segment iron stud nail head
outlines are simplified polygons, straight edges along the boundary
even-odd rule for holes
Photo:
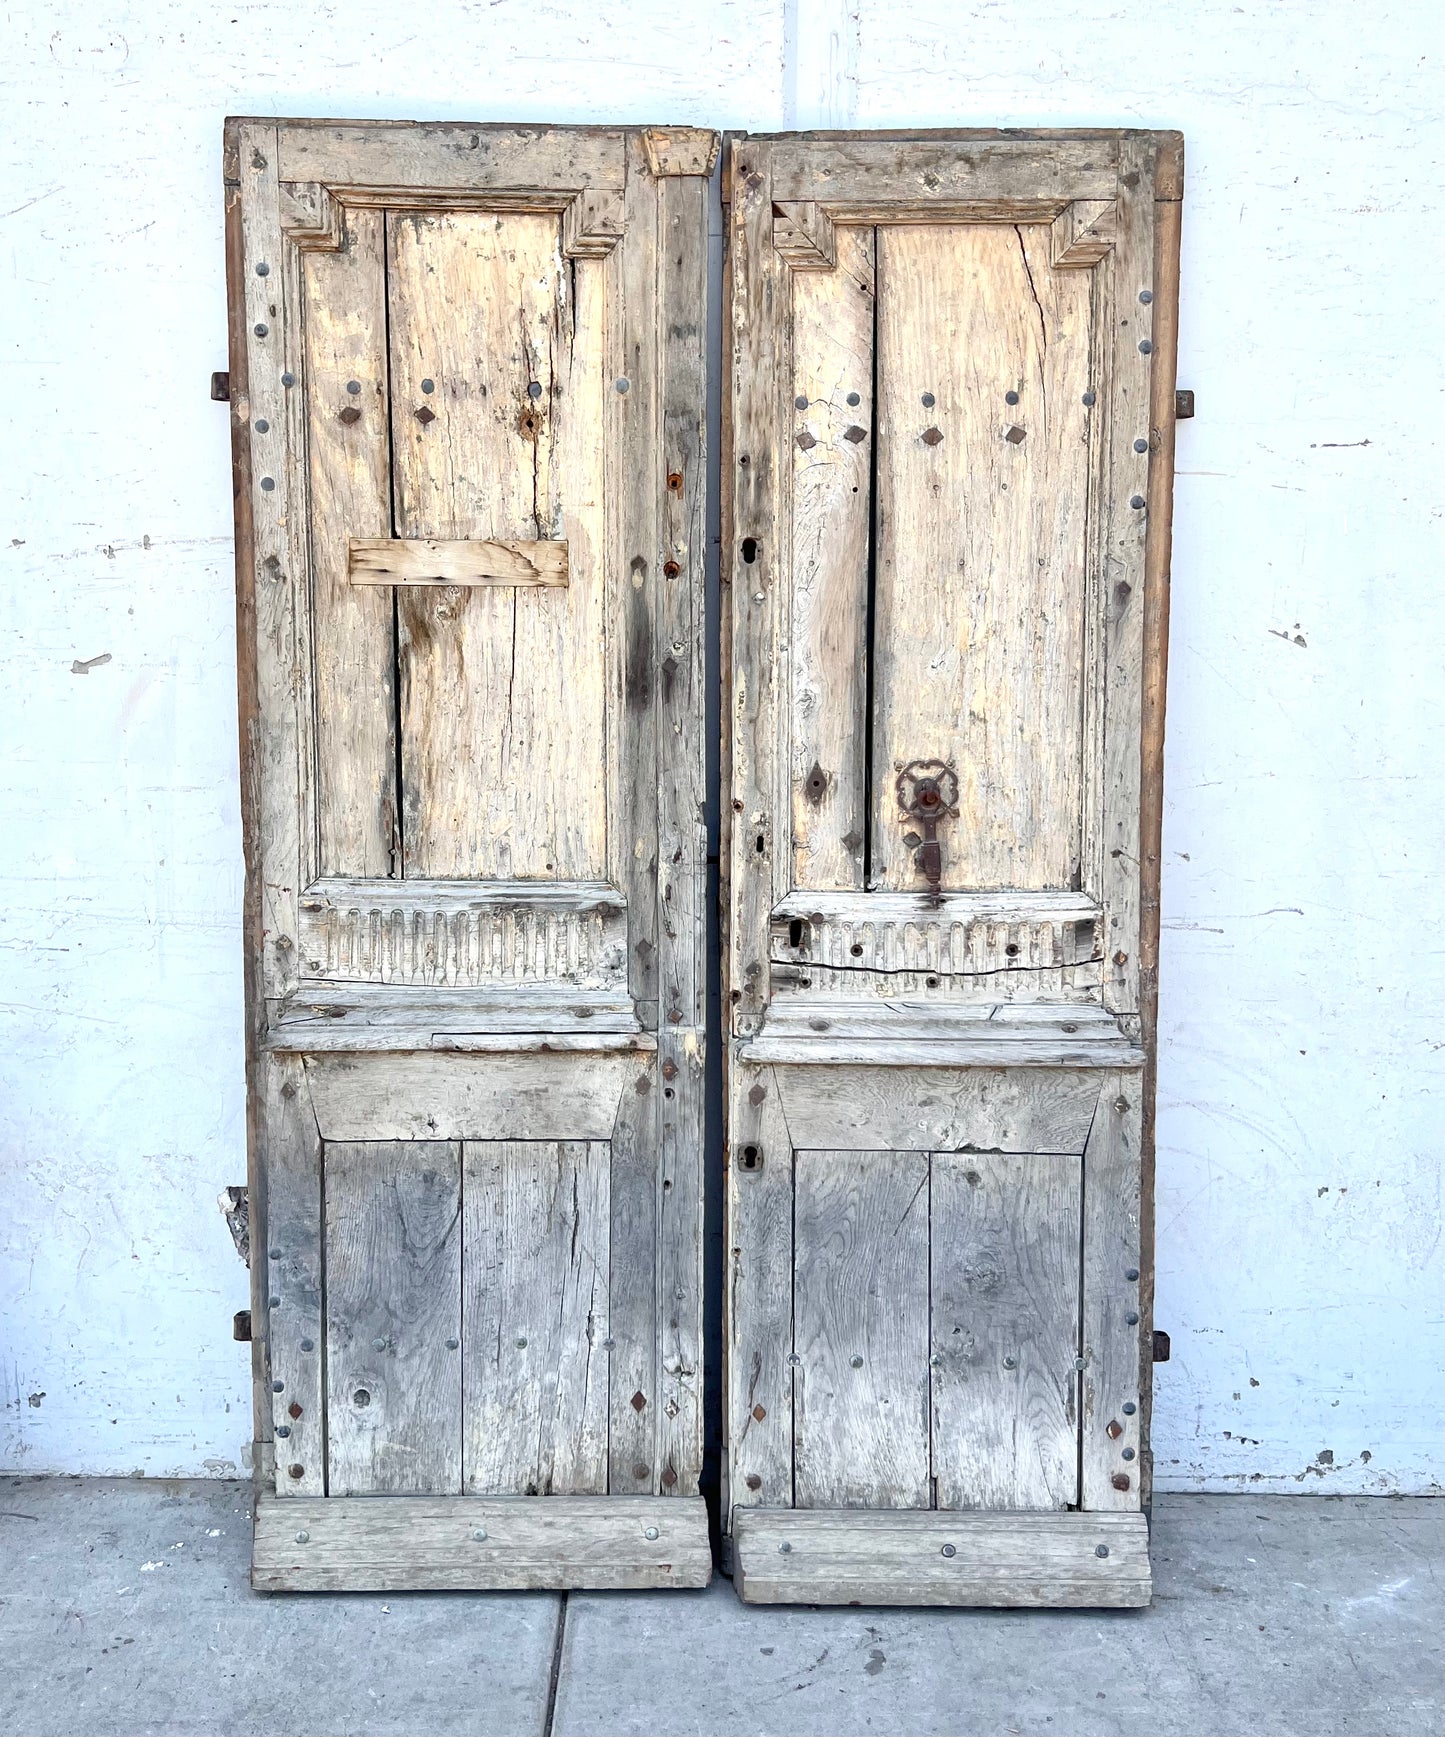
[[[1125,1415],[1134,1415],[1137,1409],[1134,1402],[1125,1402],[1122,1408]]]
[[[851,1366],[856,1369],[863,1367],[863,1357],[854,1355],[851,1359]]]
[[[449,1337],[445,1342],[446,1348],[454,1350],[459,1348],[459,1340],[454,1337]]]
[[[284,1392],[285,1385],[283,1381],[275,1380],[272,1384],[272,1392],[278,1394]]]
[[[601,1342],[604,1349],[610,1350],[615,1347],[615,1340],[609,1336]]]
[[[377,1351],[385,1351],[387,1342],[383,1337],[374,1337],[372,1341],[372,1348]]]
[[[522,1336],[517,1338],[515,1342],[516,1348],[521,1349],[526,1348],[528,1341],[526,1337]]]
[[[1131,1267],[1126,1270],[1125,1275],[1127,1281],[1133,1282],[1139,1280],[1139,1268]]]
[[[1131,497],[1130,504],[1131,508],[1138,510],[1144,508],[1145,504],[1145,498],[1137,494]]]
[[[1129,1100],[1122,1096],[1115,1099],[1114,1106],[1117,1113],[1126,1113],[1130,1106]]]
[[[1132,1461],[1136,1456],[1135,1448],[1127,1447],[1122,1452],[1122,1458],[1127,1461]]]
[[[473,1529],[471,1535],[474,1541],[485,1541],[488,1535],[485,1527],[478,1526]]]
[[[801,411],[806,410],[809,406],[809,400],[805,395],[799,394],[795,399],[795,408]]]
[[[940,1354],[934,1353],[930,1358],[930,1363],[932,1367],[941,1367],[943,1359]]]
[[[275,1428],[275,1434],[282,1438],[287,1438],[291,1432],[289,1425],[277,1425]]]
[[[615,388],[618,393],[625,395],[630,389],[630,381],[626,376],[616,378],[615,384]]]
[[[1093,407],[1097,401],[1096,394],[1092,391],[1086,391],[1082,397],[1082,403],[1087,407]]]
[[[1086,1359],[1082,1357],[1077,1357],[1074,1361],[1074,1366],[1077,1371],[1083,1371],[1086,1367]]]
[[[936,401],[935,395],[931,392],[924,392],[921,397],[921,401],[924,407],[931,408],[935,405]]]
[[[856,407],[861,401],[860,395],[856,392],[849,392],[846,397],[846,403],[851,407]]]
[[[310,1352],[314,1350],[314,1342],[309,1338],[305,1338],[300,1343],[300,1349],[304,1352]]]
[[[1138,348],[1141,354],[1147,356],[1152,354],[1153,348],[1152,341],[1145,339],[1140,341]]]
[[[305,1530],[296,1532],[295,1541],[300,1544],[305,1544],[309,1542],[309,1532]]]
[[[281,1297],[273,1295],[268,1298],[269,1307],[275,1309],[281,1307]]]
[[[295,383],[295,377],[293,373],[287,371],[282,373],[281,378],[281,382],[284,387],[292,387]]]
[[[269,422],[265,418],[257,419],[254,425],[256,432],[264,434],[269,431]]]
[[[941,1555],[950,1559],[956,1556],[956,1546],[948,1542],[941,1547]]]
[[[282,1259],[282,1251],[278,1248],[270,1248],[269,1253],[270,1259],[274,1261]]]
[[[1016,391],[1011,390],[1005,393],[1005,403],[1011,406],[1016,405],[1020,402],[1020,394]]]
[[[431,378],[426,378],[421,381],[421,389],[424,394],[431,394],[435,388],[435,383]]]
[[[268,263],[264,261],[256,262],[255,269],[256,275],[263,278],[269,275],[270,267]]]
[[[1136,438],[1133,444],[1134,452],[1141,454],[1148,452],[1148,441],[1143,438]]]
[[[659,1529],[655,1526],[650,1526],[645,1529],[644,1537],[649,1541],[656,1541],[659,1536]]]
[[[1017,1368],[1017,1360],[1012,1356],[1005,1356],[1003,1359],[1003,1368],[1011,1370]]]
[[[790,1542],[785,1541],[779,1544],[779,1553],[786,1554],[791,1553],[792,1547]]]
[[[255,325],[253,329],[254,335],[259,338],[263,338],[267,336],[270,328],[263,321]]]
[[[800,1364],[801,1360],[797,1354],[790,1354],[787,1359],[788,1365],[796,1366]]]
[[[351,380],[347,382],[346,391],[351,395],[359,395],[362,389],[359,381],[355,380]]]
[[[1096,1556],[1100,1558],[1107,1558],[1109,1554],[1109,1547],[1104,1544],[1098,1544],[1095,1549]]]
[[[1130,1311],[1126,1315],[1126,1324],[1133,1326],[1138,1324],[1139,1320],[1138,1312]]]
[[[275,483],[274,479],[268,476],[262,476],[260,486],[263,492],[269,492],[273,491],[275,487]]]
[[[1147,305],[1153,302],[1153,290],[1143,289],[1139,292],[1138,299],[1141,304]]]
[[[527,394],[531,399],[536,400],[540,398],[543,394],[543,388],[540,382],[532,381],[527,388]]]

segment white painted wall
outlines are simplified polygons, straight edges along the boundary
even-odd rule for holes
[[[225,112],[471,119],[670,120],[748,127],[1134,123],[1182,127],[1188,142],[1181,381],[1199,391],[1199,419],[1180,430],[1169,758],[1159,1168],[1159,1320],[1173,1331],[1175,1361],[1160,1370],[1155,1442],[1164,1487],[1421,1491],[1440,1479],[1440,471],[1438,22],[1434,0],[1323,0],[1176,0],[1122,7],[1100,0],[710,0],[301,4],[22,0],[8,12],[3,98],[3,638],[0,1128],[4,1162],[0,1465],[39,1471],[203,1474],[239,1466],[249,1434],[246,1357],[227,1335],[246,1288],[213,1199],[244,1174],[229,478],[226,412],[206,400],[207,374],[225,363],[219,141]]]

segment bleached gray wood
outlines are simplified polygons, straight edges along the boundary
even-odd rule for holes
[[[929,1456],[929,1168],[927,1154],[915,1152],[798,1151],[795,1158],[793,1311],[795,1503],[801,1508],[856,1507],[885,1508],[928,1507],[931,1503]]]
[[[707,1586],[712,1574],[706,1507],[701,1498],[665,1500],[614,1495],[605,1497],[381,1497],[280,1502],[264,1498],[257,1504],[252,1586],[261,1591],[326,1591],[630,1589]]]
[[[325,1149],[326,1333],[329,1495],[446,1494],[460,1490],[462,1418],[460,1156],[457,1144],[429,1141],[348,1143],[328,1141]]]
[[[1059,1069],[838,1067],[783,1065],[771,1068],[796,1147],[853,1151],[986,1150],[1081,1153],[1096,1107],[1100,1073]]]
[[[1141,1293],[1141,1161],[1143,1073],[1131,1070],[1105,1079],[1083,1161],[1083,1308],[1082,1503],[1087,1510],[1137,1510],[1145,1486],[1147,1442],[1144,1403],[1152,1376],[1150,1322]]]
[[[773,1037],[765,1033],[740,1047],[743,1058],[760,1063],[782,1063],[860,1067],[935,1068],[1074,1068],[1091,1070],[1103,1066],[1134,1066],[1143,1059],[1139,1046],[1123,1038],[1089,1038],[1084,1044],[1069,1038],[1037,1039],[1014,1033],[980,1035],[977,1039],[944,1041],[908,1040]]]
[[[322,1136],[327,1140],[608,1139],[625,1082],[635,1075],[638,1061],[629,1054],[528,1052],[505,1055],[402,1053],[385,1055],[311,1054],[305,1064]]]
[[[771,198],[781,202],[818,198],[838,221],[920,222],[934,216],[948,222],[961,221],[949,208],[974,205],[982,218],[990,206],[1040,207],[1050,218],[1070,200],[1113,197],[1122,134],[1116,132],[1074,139],[1060,133],[1035,139],[949,132],[941,134],[793,136],[778,140],[772,175]],[[1026,221],[1026,216],[999,211],[1004,221]]]
[[[658,1124],[659,1071],[655,1056],[634,1058],[625,1071],[610,1132],[610,1315],[612,1343],[608,1367],[608,1487],[613,1493],[654,1494],[660,1490],[657,1457],[660,1376],[658,1287],[660,1195]]]
[[[1079,1338],[1080,1160],[1061,1156],[934,1153],[931,1165],[931,1450],[938,1509],[1060,1510],[1078,1504],[1079,1376],[1075,1367]]]
[[[773,1070],[732,1062],[727,1157],[728,1228],[725,1311],[726,1411],[729,1446],[729,1502],[734,1506],[793,1504],[794,1367],[792,1363],[793,1261],[793,1144]]]
[[[738,1509],[733,1514],[734,1585],[747,1603],[1135,1608],[1149,1604],[1151,1595],[1147,1526],[1142,1515],[1059,1513],[1042,1514],[827,1511],[804,1513]]]
[[[659,1352],[657,1454],[661,1494],[696,1495],[702,1462],[704,1430],[704,1285],[703,1226],[705,1109],[703,1033],[698,1030],[664,1031],[659,1039],[658,1060],[662,1098],[659,1119],[660,1204],[659,1208],[657,1312]]]
[[[308,985],[303,997],[273,1006],[265,1047],[277,1052],[364,1051],[402,1051],[446,1046],[451,1039],[486,1033],[553,1042],[559,1047],[610,1048],[616,1038],[628,1038],[637,1049],[655,1045],[653,1034],[643,1031],[630,995],[598,992],[559,992],[555,987],[503,989],[495,993],[387,985]]]
[[[776,994],[766,1019],[764,1036],[797,1038],[1008,1041],[1023,1038],[1068,1044],[1115,1043],[1121,1034],[1118,1022],[1100,1006],[1035,1002],[960,1002],[919,999],[871,999]]]
[[[469,194],[488,202],[508,192],[531,196],[531,206],[498,200],[497,209],[560,209],[572,192],[545,193],[541,190],[621,189],[625,133],[620,129],[529,127],[443,122],[338,122],[287,119],[279,127],[281,179],[288,181],[320,182],[376,203],[421,203],[419,193],[435,192],[451,205],[461,205]]]
[[[302,1064],[296,1059],[265,1058],[260,1064],[259,1138],[267,1193],[252,1223],[252,1278],[265,1313],[253,1316],[253,1335],[265,1339],[261,1375],[267,1389],[267,1416],[276,1447],[276,1488],[283,1495],[322,1495],[326,1489],[326,1431],[323,1386],[323,1287],[321,1234],[322,1146]]]
[[[605,1142],[468,1142],[463,1146],[463,1488],[470,1494],[577,1495],[606,1492],[608,1427],[609,1149]]]

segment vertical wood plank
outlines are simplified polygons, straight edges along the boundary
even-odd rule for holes
[[[321,1495],[326,1493],[326,1411],[323,1392],[322,1148],[301,1058],[263,1057],[259,1070],[261,1094],[259,1128],[265,1175],[264,1210],[252,1224],[252,1274],[267,1303],[264,1324],[271,1433],[275,1443],[275,1484],[279,1495]]]
[[[316,693],[317,821],[321,872],[381,878],[398,873],[393,594],[389,588],[353,587],[348,582],[348,539],[391,536],[385,285],[385,218],[375,210],[351,210],[340,249],[299,253],[303,283],[310,548]]]
[[[658,1332],[660,1360],[657,1453],[661,1494],[696,1495],[704,1446],[703,1220],[705,1108],[703,1034],[697,1029],[660,1034],[658,1055],[662,1095],[659,1158],[662,1184],[658,1218]]]
[[[874,230],[851,227],[837,229],[838,264],[834,270],[791,273],[793,353],[791,660],[790,677],[792,872],[797,887],[862,889],[867,821],[865,779],[868,588],[873,444]]]
[[[1102,781],[1102,891],[1105,910],[1105,1005],[1116,1013],[1137,1014],[1139,1006],[1141,740],[1146,547],[1151,479],[1151,382],[1154,370],[1152,302],[1140,301],[1141,294],[1152,296],[1156,135],[1131,133],[1121,141],[1116,243],[1105,268],[1112,272],[1112,355],[1107,459],[1100,508],[1104,547],[1102,648],[1104,665]],[[1167,492],[1167,478],[1152,478]]]
[[[1133,1510],[1141,1503],[1141,1453],[1146,1445],[1141,1369],[1150,1367],[1144,1341],[1148,1330],[1141,1305],[1141,1193],[1142,1071],[1112,1075],[1104,1084],[1083,1161],[1083,1309],[1082,1506],[1087,1510]]]
[[[793,1151],[773,1070],[731,1061],[727,1187],[726,1410],[729,1451],[729,1506],[793,1506],[794,1367],[793,1362]]]
[[[786,590],[788,521],[782,507],[788,437],[782,402],[790,337],[790,273],[773,245],[770,152],[765,141],[734,138],[731,142],[730,277],[731,478],[723,481],[732,494],[730,546],[723,550],[723,576],[729,589],[732,621],[727,703],[731,788],[727,994],[732,1030],[738,1036],[753,1032],[768,998],[768,917],[792,867],[790,849],[779,851],[778,828],[791,825],[786,789],[788,758],[781,732],[780,610]]]
[[[1080,1162],[1076,1157],[981,1153],[935,1153],[932,1157],[932,1448],[937,1508],[1061,1509],[1078,1503],[1078,1398]]]
[[[608,1488],[611,1493],[658,1494],[657,1455],[660,1365],[658,1255],[659,1246],[658,1069],[655,1056],[638,1056],[636,1072],[623,1086],[610,1148],[610,1322]]]
[[[325,1153],[326,1322],[329,1467],[327,1488],[330,1495],[454,1493],[462,1488],[460,1152],[454,1142],[328,1142]]]
[[[409,538],[568,538],[570,583],[564,588],[405,588],[398,595],[405,868],[407,875],[581,879],[602,875],[605,862],[605,786],[576,770],[604,762],[604,583],[601,560],[605,294],[597,261],[563,262],[556,217],[462,212],[391,216],[387,222],[391,311],[391,383],[397,535]]]
[[[795,1437],[796,1504],[800,1507],[930,1507],[928,1339],[929,1329],[929,1165],[926,1153],[803,1151],[795,1160],[794,1352],[798,1356]]]
[[[463,1487],[469,1494],[601,1494],[607,1489],[608,1149],[606,1142],[486,1142],[463,1145]]]
[[[943,829],[943,885],[950,888],[1072,888],[1080,875],[1082,666],[1090,301],[1087,274],[1050,269],[1048,226],[881,227],[878,242],[879,425],[875,650],[876,709],[871,863],[875,886],[906,890],[921,886],[894,789],[897,769],[921,757],[957,764],[960,818]]]

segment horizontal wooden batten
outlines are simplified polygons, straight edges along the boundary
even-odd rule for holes
[[[565,539],[525,540],[448,539],[350,539],[347,576],[351,585],[473,586],[561,588],[569,583],[568,544]]]
[[[627,926],[625,903],[615,888],[603,883],[355,880],[335,878],[314,883],[300,899],[299,930],[302,980],[470,987],[550,983],[588,990],[620,990],[625,986]]]
[[[519,1590],[698,1588],[708,1585],[712,1569],[705,1503],[698,1497],[583,1496],[279,1498],[262,1493],[256,1507],[252,1587],[264,1591]]]
[[[1143,1065],[1143,1049],[1120,1035],[1096,1037],[1037,1036],[1013,1028],[966,1038],[856,1038],[832,1036],[760,1036],[744,1043],[738,1052],[742,1060],[759,1065],[776,1064],[983,1069],[1033,1068],[1070,1069],[1130,1068]]]
[[[1151,1602],[1147,1523],[1141,1514],[817,1510],[809,1512],[739,1507],[733,1509],[734,1584],[745,1603],[979,1606],[990,1607],[1138,1608]]]

